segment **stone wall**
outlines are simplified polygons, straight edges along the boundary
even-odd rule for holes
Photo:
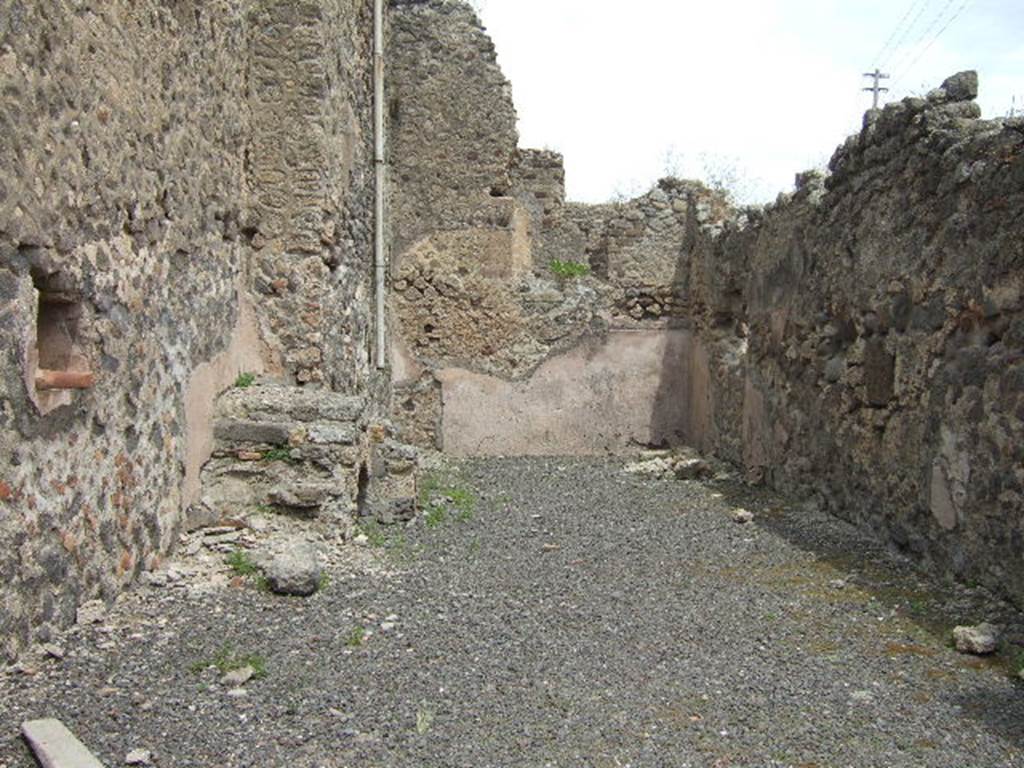
[[[872,529],[905,550],[962,579],[984,583],[1024,604],[1024,392],[1020,384],[1024,370],[1024,269],[1024,120],[979,120],[974,74],[953,77],[925,99],[908,99],[867,114],[864,129],[835,153],[828,177],[802,175],[795,195],[707,237],[690,266],[690,279],[708,310],[699,320],[701,341],[712,350],[720,338],[709,315],[734,318],[750,331],[744,362],[714,387],[710,444],[774,486],[814,492],[831,512]],[[710,354],[710,369],[714,372],[722,355]]]
[[[78,603],[97,596],[109,598],[173,547],[189,504],[198,497],[199,471],[213,447],[213,401],[242,371],[263,372],[288,382],[307,381],[346,391],[384,393],[369,364],[372,157],[369,153],[371,22],[366,0],[175,2],[3,2],[0,6],[0,474],[0,653],[10,657],[31,637],[41,639],[73,619]],[[95,382],[82,390],[46,390],[36,387],[36,369],[54,370]]]
[[[493,47],[470,8],[458,0],[392,3],[389,70],[390,132],[389,157],[394,174],[392,321],[395,329],[393,418],[415,442],[459,453],[537,451],[557,449],[558,439],[533,441],[536,435],[576,433],[573,450],[601,453],[661,439],[678,430],[672,408],[652,422],[649,402],[666,383],[661,371],[665,345],[678,346],[685,333],[677,268],[681,251],[693,245],[699,221],[724,207],[719,196],[697,183],[668,181],[639,199],[618,205],[588,206],[565,203],[563,159],[556,152],[518,148],[511,91],[496,62]],[[591,425],[596,398],[605,403],[642,402],[622,420],[598,430]],[[624,343],[620,330],[648,340],[635,366],[606,359]],[[524,400],[503,419],[488,420],[475,402],[505,398]],[[585,264],[590,274],[576,277],[559,272],[558,262]],[[656,339],[643,333],[663,333],[678,325],[679,333]],[[550,377],[538,390],[534,375],[550,362],[541,378]],[[592,351],[580,360],[579,349]]]
[[[372,79],[372,3],[361,0],[261,0],[250,10],[251,64],[248,81],[252,119],[252,138],[247,157],[252,204],[247,219],[255,252],[254,287],[260,302],[263,335],[274,348],[282,350],[281,372],[291,381],[320,384],[356,394],[377,386],[371,364],[373,187]]]

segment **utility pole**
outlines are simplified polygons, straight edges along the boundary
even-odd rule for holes
[[[1010,118],[1016,117],[1018,113],[1016,106],[1016,96],[1013,96],[1011,103],[1011,107],[1007,116]],[[1024,114],[1024,111],[1021,112]]]
[[[880,94],[890,91],[888,88],[880,86],[880,81],[884,79],[888,79],[891,75],[882,72],[876,68],[874,72],[866,73],[862,76],[873,79],[873,85],[862,90],[872,92],[873,96],[873,104],[872,109],[878,109]]]

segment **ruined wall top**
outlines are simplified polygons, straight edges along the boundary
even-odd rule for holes
[[[493,42],[484,32],[475,13],[466,3],[453,0],[430,0],[426,2],[392,2],[388,64],[390,148],[388,157],[392,183],[398,190],[390,217],[396,253],[427,231],[460,227],[473,218],[489,197],[508,195],[511,185],[509,173],[518,141],[511,87],[497,63]]]

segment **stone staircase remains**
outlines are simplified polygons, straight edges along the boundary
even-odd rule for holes
[[[354,516],[371,517],[385,524],[409,519],[415,514],[417,450],[396,441],[389,423],[367,421],[365,399],[316,388],[269,384],[233,388],[220,396],[215,413],[213,454],[202,473],[202,499],[190,515],[189,526],[198,527],[226,518],[243,518],[250,513],[271,511],[301,516],[351,521]]]

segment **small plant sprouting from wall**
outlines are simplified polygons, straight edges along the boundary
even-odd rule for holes
[[[571,279],[583,277],[589,275],[591,270],[589,265],[584,263],[567,260],[552,259],[549,263],[549,268],[551,272],[561,279]]]
[[[247,388],[253,385],[256,379],[256,374],[249,372],[245,372],[238,375],[234,385],[237,388]]]
[[[280,461],[291,462],[295,461],[290,449],[284,448],[274,448],[268,450],[263,453],[262,458],[263,461]]]

